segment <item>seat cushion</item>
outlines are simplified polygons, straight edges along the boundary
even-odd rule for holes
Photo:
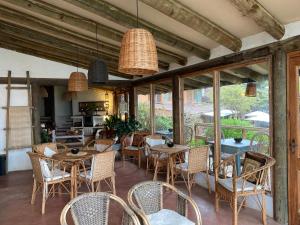
[[[80,176],[90,180],[91,178],[92,180],[92,174],[91,170],[87,170],[85,174],[85,172],[81,172],[80,175]]]
[[[110,145],[102,144],[94,144],[94,149],[95,147],[96,151],[102,152],[106,150],[109,146]]]
[[[196,224],[185,217],[172,210],[167,209],[163,209],[155,213],[147,215],[147,217],[151,225],[192,225]]]
[[[51,158],[55,153],[56,155],[56,152],[47,146],[46,146],[44,150],[44,154],[46,157],[50,157]]]
[[[66,172],[63,171],[58,169],[54,169],[52,172],[50,177],[45,177],[45,180],[48,181],[52,181],[61,179],[70,177],[70,173]]]
[[[151,147],[157,145],[165,144],[165,140],[161,139],[156,139],[146,138],[146,143]]]
[[[179,169],[186,171],[188,170],[188,163],[185,162],[185,163],[176,164],[176,168]]]
[[[237,192],[246,191],[253,191],[255,188],[261,191],[262,187],[261,185],[256,186],[256,185],[252,183],[242,179],[238,179],[237,182],[236,189],[237,187]],[[232,192],[233,192],[233,186],[232,182],[233,178],[228,178],[224,179],[220,179],[219,178],[218,183],[228,190]]]
[[[135,146],[128,146],[124,149],[128,150],[132,150],[135,151],[140,149],[142,149]]]

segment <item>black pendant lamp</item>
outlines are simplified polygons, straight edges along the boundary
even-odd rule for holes
[[[96,22],[96,38],[97,52],[98,58],[90,64],[88,71],[88,80],[89,84],[102,84],[107,82],[108,80],[108,72],[106,63],[101,59],[99,57],[98,38],[98,26]]]

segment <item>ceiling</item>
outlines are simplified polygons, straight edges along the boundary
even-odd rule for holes
[[[134,77],[117,72],[119,46],[123,33],[135,24],[136,6],[136,0],[88,0],[0,0],[0,47],[6,48],[48,59],[87,68],[90,62],[97,57],[95,34],[96,22],[99,30],[98,34],[101,42],[99,47],[101,56],[109,66],[110,73],[120,77],[131,78]],[[139,15],[142,26],[144,21],[152,30],[158,46],[159,65],[162,71],[168,70],[170,63],[176,63],[184,66],[188,57],[197,55],[200,61],[209,59],[210,50],[220,45],[239,51],[240,40],[245,37],[265,31],[273,35],[264,24],[271,25],[270,31],[282,27],[284,33],[284,25],[296,21],[300,21],[300,7],[299,0],[270,0],[217,0],[213,1],[201,0],[139,0]],[[242,10],[235,5],[236,2],[243,2],[247,7],[248,3],[255,4],[261,11],[254,13],[250,9],[249,13],[241,13]],[[198,17],[203,19],[214,29],[200,30],[206,28],[205,24],[199,22]],[[181,20],[183,14],[188,19],[190,15],[194,15],[188,24]],[[172,16],[176,14],[176,7],[185,12],[176,18]],[[169,10],[170,14],[160,11],[164,7]],[[262,68],[248,68],[257,72]],[[260,17],[262,12],[266,12],[267,16]],[[164,6],[160,8],[156,6],[160,3]],[[236,42],[233,48],[229,43]],[[275,27],[276,23],[280,25]]]

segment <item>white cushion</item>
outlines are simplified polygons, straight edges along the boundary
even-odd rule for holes
[[[47,178],[50,177],[51,177],[51,172],[49,168],[48,164],[44,159],[40,159],[40,164],[42,172],[43,177]]]
[[[91,178],[92,180],[92,174],[91,170],[88,170],[88,172],[87,170],[85,174],[85,172],[81,172],[80,175],[80,176],[90,180]]]
[[[155,213],[147,215],[147,217],[151,225],[192,225],[196,224],[185,217],[172,210],[167,209],[163,209]]]
[[[184,162],[186,163],[177,164],[176,167],[178,169],[184,170],[187,171],[188,167],[188,163]]]
[[[51,157],[55,154],[57,153],[50,148],[46,146],[44,150],[44,155],[47,157]]]
[[[142,149],[135,146],[128,146],[127,145],[126,150],[137,150]]]
[[[157,145],[165,144],[165,140],[161,139],[156,139],[146,138],[146,143],[151,147]]]
[[[252,183],[242,179],[239,179],[238,178],[236,187],[238,192],[243,191],[253,191],[255,188],[259,190],[262,189],[262,186],[258,185],[257,187],[256,185]],[[227,178],[225,179],[219,179],[218,182],[220,184],[228,190],[231,190],[229,191],[233,192],[233,186],[232,179],[234,178]]]
[[[94,147],[97,151],[102,152],[106,150],[109,146],[104,144],[95,144]]]
[[[61,179],[70,177],[70,173],[57,169],[54,169],[52,172],[50,177],[46,177],[45,180],[47,181],[51,181]]]

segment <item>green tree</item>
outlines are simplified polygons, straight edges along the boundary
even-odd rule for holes
[[[137,115],[137,119],[141,125],[141,129],[144,130],[150,130],[150,105],[145,103],[139,103],[138,106]]]

